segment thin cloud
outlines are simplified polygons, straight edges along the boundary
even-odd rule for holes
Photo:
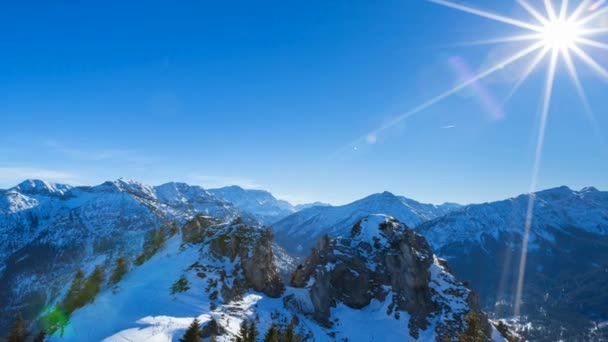
[[[0,166],[0,188],[8,188],[16,185],[26,179],[39,179],[52,182],[71,184],[69,185],[81,184],[81,179],[77,175],[67,172],[56,170],[38,168],[5,166]]]
[[[448,125],[444,126],[441,126],[440,129],[450,129],[456,127],[455,125]]]
[[[284,200],[294,205],[305,204],[315,202],[315,200],[311,199],[309,196],[303,195],[279,194],[275,194],[274,196],[279,199]]]
[[[51,150],[53,152],[61,154],[72,159],[86,161],[116,161],[140,164],[141,163],[148,163],[152,160],[132,150],[116,149],[91,149],[75,148],[64,144],[54,140],[49,140],[44,142],[44,146]]]

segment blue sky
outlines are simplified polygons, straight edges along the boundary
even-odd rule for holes
[[[453,43],[494,37],[514,32],[510,27],[423,1],[358,1],[336,0],[297,2],[273,1],[112,1],[96,2],[52,1],[3,3],[0,13],[0,128],[0,187],[10,187],[26,177],[81,184],[95,184],[122,176],[153,184],[174,180],[214,187],[235,183],[248,187],[263,188],[294,202],[321,200],[340,204],[383,190],[430,202],[454,201],[464,203],[496,200],[528,191],[534,158],[539,107],[547,63],[543,62],[511,100],[501,106],[526,63],[518,63],[367,139],[356,140],[493,63],[523,46],[519,42],[506,45],[457,46]],[[559,65],[539,176],[539,188],[566,185],[577,188],[589,185],[608,189],[608,100],[605,95],[608,83],[577,62],[597,122],[592,123],[586,117],[563,65]],[[520,17],[524,14],[509,2],[472,1],[468,3]],[[606,50],[593,51],[597,60],[607,60]]]

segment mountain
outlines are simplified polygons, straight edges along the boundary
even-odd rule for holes
[[[321,202],[313,202],[311,203],[307,203],[295,205],[294,208],[297,210],[295,211],[299,211],[313,207],[328,207],[332,205],[327,203]]]
[[[532,340],[600,340],[608,338],[608,332],[602,323],[608,320],[608,297],[604,288],[608,281],[608,193],[594,188],[586,188],[576,192],[564,186],[535,193],[528,249],[521,311],[525,318],[525,324],[529,323],[525,334]],[[513,314],[524,231],[529,195],[522,195],[517,197],[501,201],[467,206],[420,225],[415,230],[425,236],[437,254],[449,261],[454,271],[460,278],[470,281],[471,287],[479,291],[484,308],[498,316],[509,316]]]
[[[415,233],[393,218],[382,215],[372,215],[363,218],[352,226],[349,234],[338,238],[324,237],[303,264],[293,274],[291,285],[308,289],[309,305],[297,305],[297,299],[290,297],[287,304],[306,308],[315,320],[324,326],[335,329],[335,337],[339,340],[349,340],[356,336],[356,340],[405,341],[409,340],[436,341],[455,340],[466,327],[466,317],[474,312],[480,317],[485,336],[489,340],[496,332],[480,310],[476,295],[452,275],[446,262],[436,257],[423,237]]]
[[[308,253],[318,239],[327,233],[331,238],[349,234],[351,226],[362,218],[371,214],[385,214],[393,217],[411,227],[415,226],[427,220],[435,218],[460,207],[454,204],[435,205],[423,204],[407,198],[396,196],[389,192],[382,193],[374,194],[349,204],[341,206],[315,206],[295,213],[278,222],[271,225],[276,237],[276,241],[292,254],[302,256]]]
[[[139,266],[132,265],[117,285],[105,287],[97,294],[91,303],[73,311],[66,326],[56,325],[51,341],[168,341],[177,340],[195,317],[202,323],[204,338],[214,335],[218,341],[233,341],[239,333],[239,328],[244,320],[255,321],[261,337],[272,324],[283,332],[292,327],[294,334],[307,341],[434,340],[458,336],[466,328],[465,317],[474,312],[480,317],[479,332],[496,341],[503,340],[478,307],[475,294],[461,283],[450,273],[446,263],[434,256],[424,239],[393,219],[381,216],[368,217],[356,224],[349,239],[329,240],[294,274],[291,286],[286,286],[281,282],[273,262],[271,232],[261,226],[247,224],[235,218],[226,222],[199,215],[185,224],[176,235],[169,236],[153,256]],[[47,313],[51,318],[62,308],[59,304]]]
[[[230,204],[217,198],[200,188],[173,183],[155,187],[124,179],[93,186],[75,187],[36,180],[28,180],[10,189],[0,191],[0,304],[4,309],[0,314],[0,332],[14,316],[14,312],[21,311],[25,317],[32,317],[38,314],[43,305],[57,296],[65,283],[67,275],[73,273],[79,264],[100,259],[114,259],[120,255],[132,257],[139,253],[148,233],[162,226],[168,227],[172,222],[183,222],[197,213],[202,213],[225,219],[238,216],[240,212]]]
[[[170,341],[173,334],[182,334],[194,317],[199,317],[206,326],[213,320],[214,328],[210,333],[232,335],[238,331],[240,320],[260,301],[271,301],[283,294],[284,288],[273,261],[271,232],[258,225],[250,225],[237,218],[225,222],[208,216],[197,216],[185,224],[176,235],[169,235],[153,255],[139,265],[129,263],[129,269],[124,276],[116,285],[107,287],[97,295],[92,303],[76,310],[69,316],[69,324],[56,325],[51,341],[125,341]],[[51,314],[64,310],[60,300],[51,310]]]
[[[242,211],[251,214],[264,224],[271,224],[297,211],[289,202],[277,199],[269,192],[262,190],[256,190],[244,189],[238,186],[230,186],[221,188],[207,190],[216,197],[231,203]]]

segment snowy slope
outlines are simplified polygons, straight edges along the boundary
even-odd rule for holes
[[[297,210],[295,211],[299,211],[313,207],[327,207],[331,206],[330,204],[322,202],[314,202],[310,203],[307,203],[295,205],[294,208]]]
[[[297,211],[289,202],[277,199],[269,192],[262,190],[258,190],[244,189],[238,186],[229,186],[221,188],[207,190],[213,195],[226,201],[231,203],[244,212],[250,213],[257,218],[264,224],[271,224]]]
[[[578,191],[562,187],[536,192],[527,253],[522,312],[526,316],[525,323],[536,327],[525,334],[531,339],[596,340],[585,334],[600,322],[608,319],[608,298],[604,290],[608,275],[608,192],[587,188]],[[415,229],[426,238],[438,255],[448,260],[456,274],[463,279],[467,279],[480,294],[483,306],[500,317],[508,317],[513,314],[513,305],[518,279],[524,229],[529,196],[523,195],[507,200],[468,206],[439,218],[424,223]]]
[[[291,286],[307,288],[311,306],[306,310],[322,325],[335,330],[337,339],[369,341],[410,341],[418,339],[424,341],[454,339],[464,328],[464,319],[472,310],[482,316],[476,301],[476,295],[451,274],[446,263],[435,256],[424,239],[393,218],[382,215],[372,215],[364,218],[353,225],[349,234],[341,238],[323,239],[307,259],[293,274]],[[486,320],[485,325],[490,335],[490,326]]]
[[[0,330],[12,319],[15,311],[22,311],[26,316],[34,314],[37,308],[56,294],[57,287],[62,284],[66,273],[72,273],[78,262],[97,259],[99,255],[110,255],[117,254],[132,255],[140,250],[145,235],[149,230],[174,221],[182,222],[199,212],[222,218],[234,217],[239,214],[239,210],[199,188],[180,184],[166,185],[155,187],[124,179],[119,180],[91,187],[87,186],[74,187],[35,180],[28,180],[10,189],[0,191],[0,305],[7,308],[0,313]]]
[[[480,243],[486,238],[498,239],[501,233],[512,233],[521,234],[525,224],[527,208],[529,199],[529,195],[521,195],[514,198],[496,202],[466,206],[460,210],[454,211],[433,221],[428,222],[417,229],[427,238],[434,248],[439,249],[447,245],[457,242],[473,242]],[[546,228],[551,227],[555,228],[576,227],[590,233],[602,235],[608,235],[608,192],[603,192],[593,188],[586,188],[580,191],[571,190],[567,187],[559,187],[535,193],[535,203],[530,236],[531,243],[530,248],[538,248],[538,240],[551,241],[555,239]]]
[[[372,214],[385,214],[394,217],[408,226],[413,227],[425,221],[442,215],[457,208],[457,205],[447,205],[437,206],[429,204],[424,204],[402,197],[398,197],[389,192],[384,192],[370,196],[343,206],[319,206],[308,208],[287,217],[271,226],[275,233],[277,242],[293,254],[306,255],[319,238],[326,234],[332,237],[337,237],[349,232],[352,225],[363,217]]]
[[[310,293],[315,281],[308,281],[306,287],[287,287],[279,298],[274,298],[262,292],[244,289],[241,295],[227,299],[223,294],[231,291],[221,290],[217,296],[213,296],[214,289],[234,288],[243,275],[239,270],[242,258],[246,258],[259,249],[259,243],[269,244],[257,238],[254,248],[233,259],[219,253],[216,242],[236,234],[256,234],[262,231],[261,227],[240,226],[239,230],[230,230],[232,223],[209,227],[210,233],[201,244],[184,244],[180,235],[170,239],[164,249],[142,265],[131,269],[117,287],[107,289],[98,295],[94,302],[74,312],[63,333],[52,336],[51,341],[176,341],[195,317],[204,325],[214,319],[226,332],[217,337],[217,341],[233,341],[243,319],[255,320],[261,333],[259,340],[272,323],[284,328],[293,317],[297,317],[296,333],[308,341],[414,341],[432,341],[439,337],[439,333],[454,336],[462,329],[461,316],[470,310],[467,298],[470,292],[450,274],[441,261],[422,250],[428,274],[428,284],[436,310],[429,318],[427,328],[418,331],[418,339],[414,338],[410,331],[410,314],[395,307],[399,288],[381,287],[389,292],[384,298],[377,298],[361,308],[355,308],[343,302],[338,302],[330,308],[331,325],[321,325],[314,317],[315,303]],[[379,230],[380,225],[392,221],[384,217],[376,217],[364,223],[360,238],[353,240],[353,246],[379,238],[391,240]],[[170,293],[171,285],[180,277],[188,279],[189,290],[178,293]],[[269,265],[257,265],[265,269]],[[391,248],[389,244],[381,248]],[[328,265],[320,265],[324,270]]]
[[[82,239],[90,235],[97,237],[110,236],[118,229],[128,228],[134,230],[154,227],[164,222],[185,219],[199,213],[222,217],[234,216],[238,211],[228,203],[220,200],[198,187],[190,187],[184,184],[166,184],[155,188],[135,181],[120,179],[113,182],[108,182],[92,187],[75,187],[36,180],[28,180],[0,194],[0,271],[5,267],[4,262],[8,256],[33,241],[62,246],[76,238]]]

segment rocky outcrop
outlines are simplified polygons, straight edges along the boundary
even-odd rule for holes
[[[265,228],[245,223],[239,218],[227,223],[219,223],[215,219],[205,216],[199,216],[184,225],[183,236],[195,242],[203,245],[201,259],[190,268],[196,270],[199,277],[207,277],[211,274],[217,275],[216,279],[210,278],[210,287],[219,287],[224,301],[227,302],[242,296],[247,289],[251,288],[272,297],[279,297],[285,288],[275,264],[272,249],[272,232]],[[223,265],[215,265],[219,263]]]
[[[418,338],[420,332],[434,326],[436,339],[452,338],[465,328],[465,316],[472,311],[480,312],[477,297],[451,274],[445,262],[434,255],[425,239],[391,217],[380,215],[372,215],[361,220],[352,227],[350,236],[332,239],[325,237],[321,239],[304,264],[299,266],[292,276],[291,281],[293,287],[307,288],[313,308],[312,317],[327,328],[332,326],[331,309],[341,302],[350,308],[359,309],[366,307],[374,300],[382,302],[390,301],[386,315],[399,319],[404,312],[409,318],[408,326],[410,336]],[[484,315],[484,325],[489,332],[490,327]]]

